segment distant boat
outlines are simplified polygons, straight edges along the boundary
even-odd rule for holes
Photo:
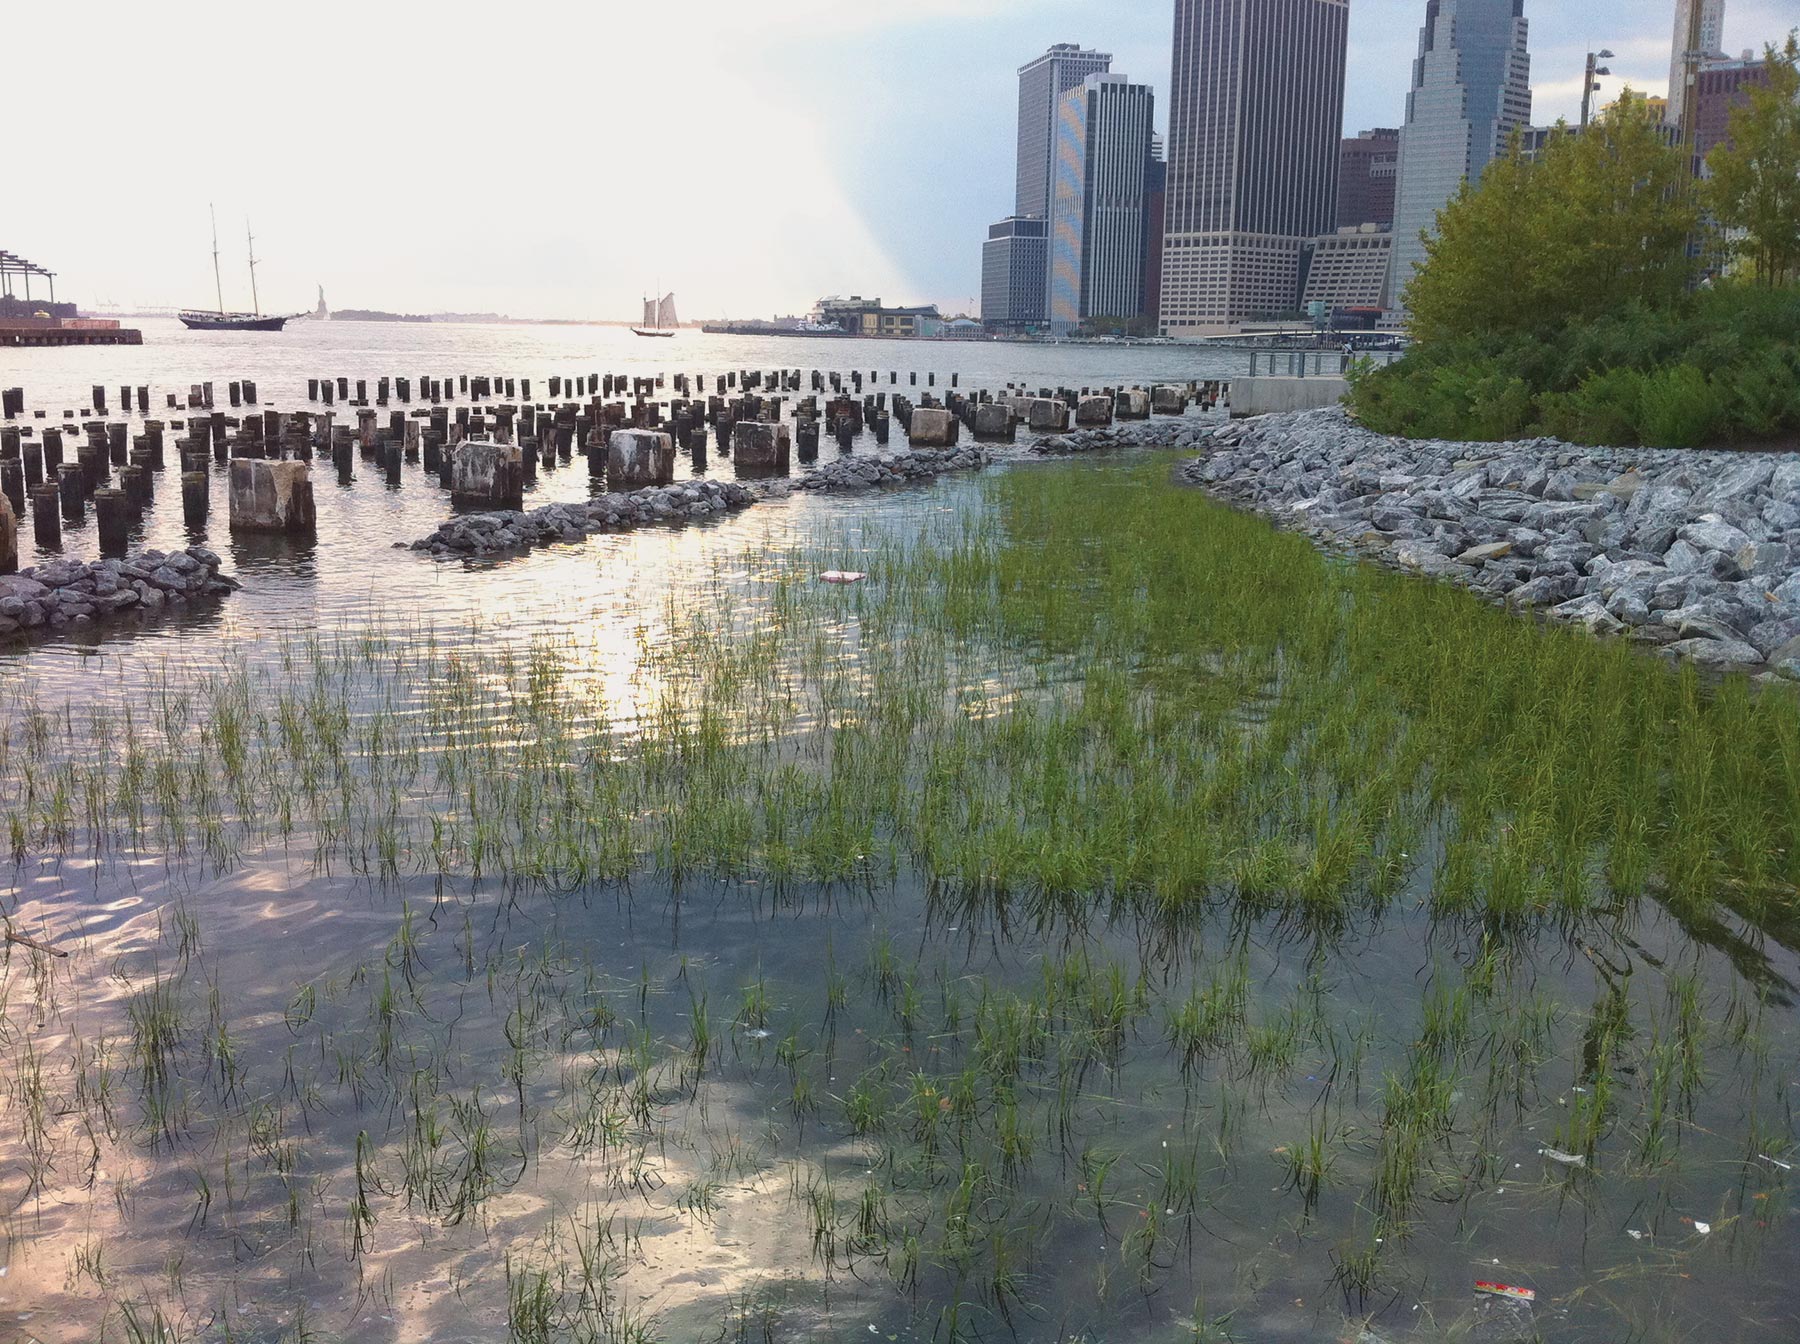
[[[216,292],[220,308],[214,311],[184,310],[179,312],[178,317],[186,327],[192,330],[278,332],[283,330],[286,322],[303,315],[265,316],[261,314],[255,278],[254,240],[246,220],[250,274],[254,310],[250,313],[224,311],[219,265],[219,252],[216,228],[216,214],[213,219],[213,252]]]
[[[631,329],[637,336],[672,338],[679,324],[673,292],[658,299],[646,298],[643,303],[644,317],[642,326],[635,326]]]

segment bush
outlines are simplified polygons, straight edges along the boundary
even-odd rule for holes
[[[1597,319],[1569,322],[1542,332],[1445,337],[1418,344],[1399,362],[1382,369],[1358,368],[1351,379],[1350,405],[1361,421],[1380,432],[1457,440],[1494,440],[1549,434],[1584,444],[1682,446],[1768,440],[1800,435],[1800,291],[1726,286],[1692,295],[1669,307],[1629,303]]]

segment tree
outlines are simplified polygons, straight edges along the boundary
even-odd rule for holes
[[[1784,48],[1766,47],[1767,82],[1747,90],[1747,101],[1731,110],[1727,139],[1706,159],[1710,177],[1702,193],[1706,207],[1725,233],[1725,250],[1748,263],[1756,283],[1772,288],[1800,281],[1800,32],[1790,33]]]
[[[1426,239],[1427,258],[1405,293],[1414,337],[1422,341],[1480,334],[1526,331],[1593,318],[1631,300],[1654,305],[1672,302],[1685,291],[1690,272],[1686,245],[1696,221],[1681,152],[1667,143],[1657,122],[1635,110],[1641,100],[1628,91],[1613,114],[1580,133],[1559,126],[1536,155],[1527,155],[1520,139],[1475,182],[1468,182],[1438,217],[1438,237]]]

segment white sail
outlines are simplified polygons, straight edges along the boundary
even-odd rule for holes
[[[662,298],[658,306],[655,325],[660,328],[673,329],[679,326],[674,296],[672,292]]]
[[[658,312],[658,305],[655,299],[644,299],[643,325],[648,328],[653,328],[657,326]]]

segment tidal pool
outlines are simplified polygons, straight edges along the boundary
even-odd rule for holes
[[[1800,1330],[1793,1211],[1800,923],[1800,710],[1790,689],[1707,683],[1623,648],[1512,619],[1459,592],[1341,562],[1171,484],[1166,457],[1004,468],[843,507],[815,506],[560,552],[555,591],[606,594],[559,624],[532,610],[434,623],[425,612],[209,644],[210,661],[136,659],[112,677],[27,671],[4,690],[0,800],[9,857],[0,899],[14,942],[2,967],[6,1127],[0,1138],[0,1340],[984,1340],[1791,1341]],[[1531,1307],[1476,1294],[1478,1282],[1534,1291]]]

